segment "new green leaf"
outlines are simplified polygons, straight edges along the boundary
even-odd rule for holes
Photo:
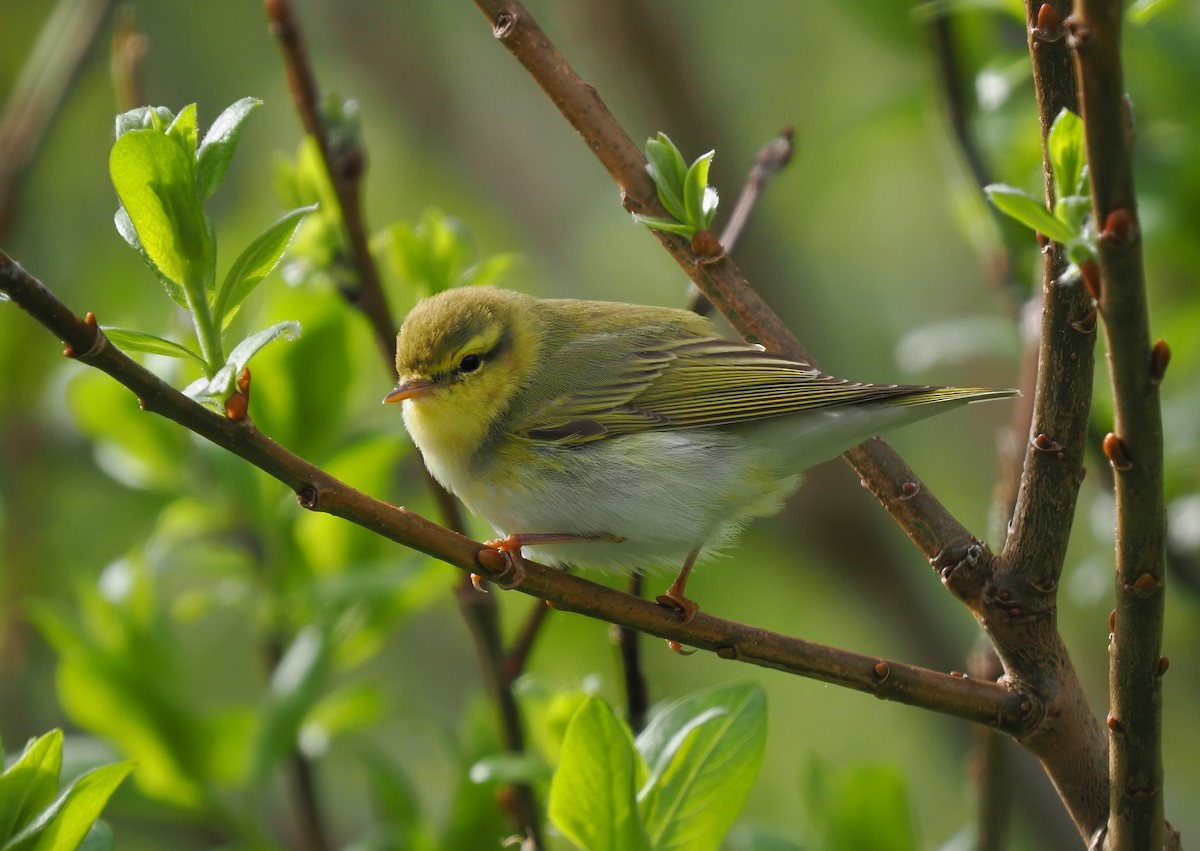
[[[316,210],[316,205],[295,209],[286,214],[257,236],[243,251],[230,268],[218,294],[214,308],[214,314],[218,327],[224,331],[244,301],[262,279],[274,269],[306,214]]]
[[[129,351],[137,351],[162,355],[177,358],[192,358],[203,366],[205,361],[198,353],[181,344],[149,333],[103,325],[102,329],[109,340],[120,348]]]
[[[993,184],[985,188],[986,193],[996,207],[1006,214],[1030,228],[1063,245],[1071,242],[1075,235],[1066,224],[1058,219],[1039,201],[1027,193],[1017,188],[1001,184]]]
[[[677,220],[683,222],[687,222],[687,213],[684,198],[684,185],[688,169],[680,151],[665,133],[659,132],[656,138],[649,139],[646,144],[647,169],[656,185],[658,196],[666,211]]]
[[[211,197],[222,182],[231,158],[236,148],[246,120],[252,110],[261,105],[261,100],[251,97],[245,97],[226,108],[208,129],[198,151],[195,187],[197,196],[201,202]]]
[[[0,775],[0,840],[11,835],[14,830],[26,824],[53,801],[57,793],[61,766],[63,733],[56,729],[28,743],[19,758]]]
[[[567,729],[560,756],[560,762],[551,784],[549,800],[549,817],[559,831],[584,851],[647,851],[651,848],[642,825],[635,796],[635,785],[646,770],[634,746],[628,730],[601,699],[590,696],[579,708]]]
[[[1064,108],[1055,119],[1048,134],[1047,145],[1055,184],[1056,198],[1062,200],[1077,193],[1085,160],[1085,147],[1083,122],[1079,116]]]
[[[651,775],[639,794],[643,822],[655,850],[715,851],[741,811],[761,767],[766,741],[766,697],[761,688],[752,683],[734,683],[700,691],[673,703],[657,716],[637,740],[637,748],[651,769]]]

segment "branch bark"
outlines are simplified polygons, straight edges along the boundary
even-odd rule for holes
[[[1076,56],[1091,182],[1093,220],[1098,224],[1099,311],[1104,323],[1114,404],[1114,430],[1103,443],[1113,468],[1116,497],[1116,602],[1110,646],[1110,683],[1109,738],[1110,810],[1104,847],[1113,851],[1163,847],[1165,839],[1161,742],[1162,675],[1167,667],[1161,653],[1165,582],[1162,419],[1158,386],[1170,354],[1164,343],[1150,344],[1148,311],[1132,163],[1133,119],[1123,87],[1120,49],[1122,5],[1114,0],[1079,0],[1067,27]]]

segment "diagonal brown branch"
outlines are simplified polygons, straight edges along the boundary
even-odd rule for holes
[[[824,646],[701,613],[686,625],[663,606],[531,562],[519,591],[546,600],[557,610],[572,611],[716,653],[720,656],[817,679],[990,726],[1020,736],[1041,719],[1040,706],[1026,695],[1006,687]],[[137,396],[143,409],[171,420],[240,457],[294,490],[302,507],[331,514],[467,571],[492,575],[507,568],[497,564],[495,550],[435,524],[406,509],[373,499],[286,450],[259,432],[248,419],[236,422],[210,411],[166,384],[111,344],[91,319],[81,320],[40,283],[0,251],[0,290],[67,345],[66,353],[110,375]]]
[[[1161,747],[1161,677],[1166,669],[1161,654],[1164,602],[1164,568],[1163,443],[1159,386],[1169,353],[1162,342],[1151,346],[1141,240],[1133,176],[1133,120],[1123,88],[1120,48],[1122,5],[1114,0],[1079,0],[1067,26],[1076,55],[1091,181],[1093,218],[1099,224],[1099,308],[1105,330],[1114,403],[1114,432],[1105,439],[1104,448],[1113,466],[1116,497],[1116,603],[1110,647],[1110,686],[1109,735],[1110,811],[1105,848],[1115,851],[1164,847],[1164,840],[1177,845],[1178,835],[1164,835],[1163,773]]]

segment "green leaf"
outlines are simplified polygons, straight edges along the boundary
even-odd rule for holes
[[[0,840],[10,836],[16,830],[24,826],[53,801],[57,793],[62,759],[63,731],[56,729],[28,743],[20,756],[0,775]]]
[[[122,204],[115,213],[114,221],[117,231],[134,250],[148,267],[153,271],[165,288],[169,297],[185,310],[189,307],[186,295],[181,285],[164,275],[147,253],[125,208]]]
[[[180,148],[188,165],[189,174],[194,174],[197,145],[197,128],[196,123],[197,105],[193,103],[185,107],[175,118],[165,130],[166,137],[176,143]]]
[[[1058,199],[1055,203],[1054,212],[1055,217],[1062,222],[1075,234],[1081,234],[1086,220],[1091,211],[1091,201],[1089,197],[1081,195],[1069,195]]]
[[[869,848],[873,851],[914,851],[918,846],[908,798],[907,782],[899,770],[889,766],[863,766],[834,768],[815,760],[810,768],[808,787],[803,798],[812,835],[810,844],[816,848]],[[864,818],[864,813],[871,813],[871,818]]]
[[[223,180],[229,163],[235,151],[246,120],[252,110],[261,105],[262,101],[252,97],[244,97],[226,108],[208,129],[197,153],[195,188],[198,199],[202,202],[210,198]]]
[[[92,825],[83,841],[78,847],[77,851],[113,851],[115,847],[115,838],[111,827],[102,820],[97,820]]]
[[[687,849],[691,851],[715,851],[741,811],[761,767],[766,741],[766,696],[760,687],[752,683],[736,683],[703,690],[673,703],[657,716],[637,740],[637,747],[653,772],[638,796],[643,819],[654,849]]]
[[[585,851],[647,851],[651,848],[641,822],[635,797],[635,782],[645,768],[627,729],[601,699],[590,696],[579,708],[567,729],[558,766],[551,784],[549,799],[549,818],[561,833]]]
[[[81,775],[48,807],[42,811],[34,821],[0,848],[0,851],[74,851],[84,839],[111,795],[132,769],[132,763],[124,762],[98,768]]]
[[[993,184],[985,187],[985,192],[996,207],[1015,220],[1061,244],[1066,245],[1076,236],[1067,226],[1053,215],[1041,202],[1022,190],[1002,184]]]
[[[156,130],[132,130],[123,134],[115,143],[110,155],[110,173],[114,186],[146,254],[161,274],[182,287],[189,299],[198,300],[206,297],[204,289],[211,278],[215,253],[210,224],[197,203],[192,187],[192,165],[181,145]]]
[[[257,236],[242,252],[232,265],[221,287],[214,306],[214,314],[219,328],[224,329],[233,318],[244,301],[262,279],[274,269],[305,216],[317,208],[313,205],[293,210],[282,217]]]
[[[531,784],[549,779],[552,773],[545,761],[535,754],[505,752],[489,755],[477,761],[469,770],[469,776],[472,781],[479,784],[494,783],[520,783]]]
[[[174,121],[175,116],[168,108],[143,106],[117,115],[115,121],[115,138],[119,138],[125,133],[131,130],[144,129],[155,129],[163,131]]]
[[[178,358],[191,358],[204,366],[204,359],[191,349],[176,342],[144,332],[108,326],[101,326],[105,334],[112,343],[127,351],[138,351]]]
[[[709,151],[696,160],[687,171],[684,187],[684,197],[688,223],[698,230],[706,229],[712,218],[716,208],[716,195],[715,190],[710,193],[708,183],[709,170],[715,151]]]
[[[462,286],[471,285],[486,285],[493,284],[510,270],[519,264],[522,258],[519,253],[502,253],[487,258],[469,267],[459,276],[458,285]]]
[[[648,139],[645,148],[648,171],[655,183],[659,199],[668,213],[680,222],[687,222],[687,211],[684,199],[684,185],[688,169],[680,151],[664,133],[659,132],[656,138]]]
[[[694,234],[696,229],[690,225],[664,218],[635,213],[633,217],[635,221],[652,229],[678,234],[690,239]]]
[[[1056,198],[1061,199],[1076,194],[1086,156],[1083,123],[1079,116],[1064,107],[1053,123],[1048,135],[1047,144],[1055,186]]]
[[[209,401],[223,399],[232,389],[234,382],[251,359],[266,345],[279,338],[294,340],[300,333],[300,325],[293,321],[282,321],[246,337],[231,352],[224,366],[210,379],[199,379],[183,391],[186,395],[199,401]]]
[[[1128,17],[1131,22],[1138,25],[1144,25],[1162,12],[1175,5],[1178,0],[1136,0],[1128,8]]]

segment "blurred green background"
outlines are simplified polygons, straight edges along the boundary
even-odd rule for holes
[[[335,840],[345,845],[381,820],[367,800],[399,775],[428,820],[445,825],[466,799],[458,785],[465,760],[494,738],[473,649],[450,592],[458,572],[296,508],[287,490],[139,412],[130,394],[61,355],[57,342],[12,306],[0,304],[0,735],[9,751],[57,724],[75,733],[67,749],[80,766],[113,754],[137,757],[150,777],[122,789],[107,810],[122,849],[211,847],[232,840],[287,846],[292,817],[282,782],[247,780],[259,762],[240,753],[270,701],[267,667],[298,637],[320,633],[328,659],[302,728]],[[540,2],[529,10],[636,140],[665,130],[690,158],[716,148],[711,181],[722,191],[722,225],[758,148],[788,123],[796,128],[796,157],[763,198],[736,258],[827,371],[861,380],[1005,386],[1018,382],[1018,317],[1040,266],[1032,237],[992,216],[948,129],[928,5],[898,3]],[[499,283],[534,293],[682,305],[686,280],[657,242],[622,211],[613,183],[469,2],[348,2],[296,3],[323,90],[357,99],[369,161],[364,202],[373,229],[438,208],[469,228],[480,256],[516,251],[522,259]],[[1164,391],[1173,581],[1166,624],[1165,754],[1168,816],[1186,839],[1200,834],[1200,734],[1194,720],[1200,700],[1200,646],[1197,346],[1200,177],[1195,80],[1200,78],[1200,6],[1165,1],[1126,26],[1126,79],[1137,117],[1137,170],[1154,333],[1174,349]],[[782,516],[753,526],[739,549],[695,577],[688,591],[708,612],[821,642],[946,670],[964,670],[978,636],[974,624],[840,461],[815,469]],[[769,691],[768,755],[742,823],[797,842],[809,835],[801,801],[812,764],[896,766],[906,780],[918,848],[940,847],[975,819],[969,726],[834,687],[699,655],[683,659],[650,640],[644,647],[652,700],[667,700],[721,680],[752,678]],[[247,329],[298,318],[306,330],[298,342],[277,344],[256,360],[253,416],[267,434],[371,494],[435,516],[397,412],[377,404],[393,381],[374,350],[367,324],[328,286],[289,287],[276,272],[240,319]],[[116,199],[106,170],[115,111],[106,22],[25,177],[1,246],[79,313],[92,309],[102,322],[176,336],[185,328],[158,284],[112,228]],[[262,98],[211,211],[220,241],[219,268],[285,209],[273,189],[273,158],[294,157],[301,134],[259,3],[136,3],[148,47],[142,77],[148,102],[176,109],[198,102],[201,126],[244,95]],[[949,4],[972,126],[993,179],[1038,191],[1042,177],[1021,8],[1011,2]],[[919,424],[895,435],[892,443],[966,526],[998,543],[991,505],[998,445],[1009,440],[1010,405],[993,402]],[[1098,715],[1105,711],[1113,504],[1099,453],[1090,458],[1060,599],[1059,622]],[[588,681],[619,706],[621,676],[608,625],[552,612],[528,666],[540,688],[569,691]],[[1015,754],[1011,784],[1019,792],[1012,847],[1059,848],[1074,835],[1037,768]],[[53,4],[0,0],[0,99],[7,99]],[[507,635],[536,603],[518,593],[499,595]],[[138,729],[176,730],[182,751],[158,757]],[[1094,422],[1108,430],[1107,379],[1099,350]],[[395,279],[389,291],[398,320],[417,294]],[[156,359],[151,366],[181,387],[194,376]]]

